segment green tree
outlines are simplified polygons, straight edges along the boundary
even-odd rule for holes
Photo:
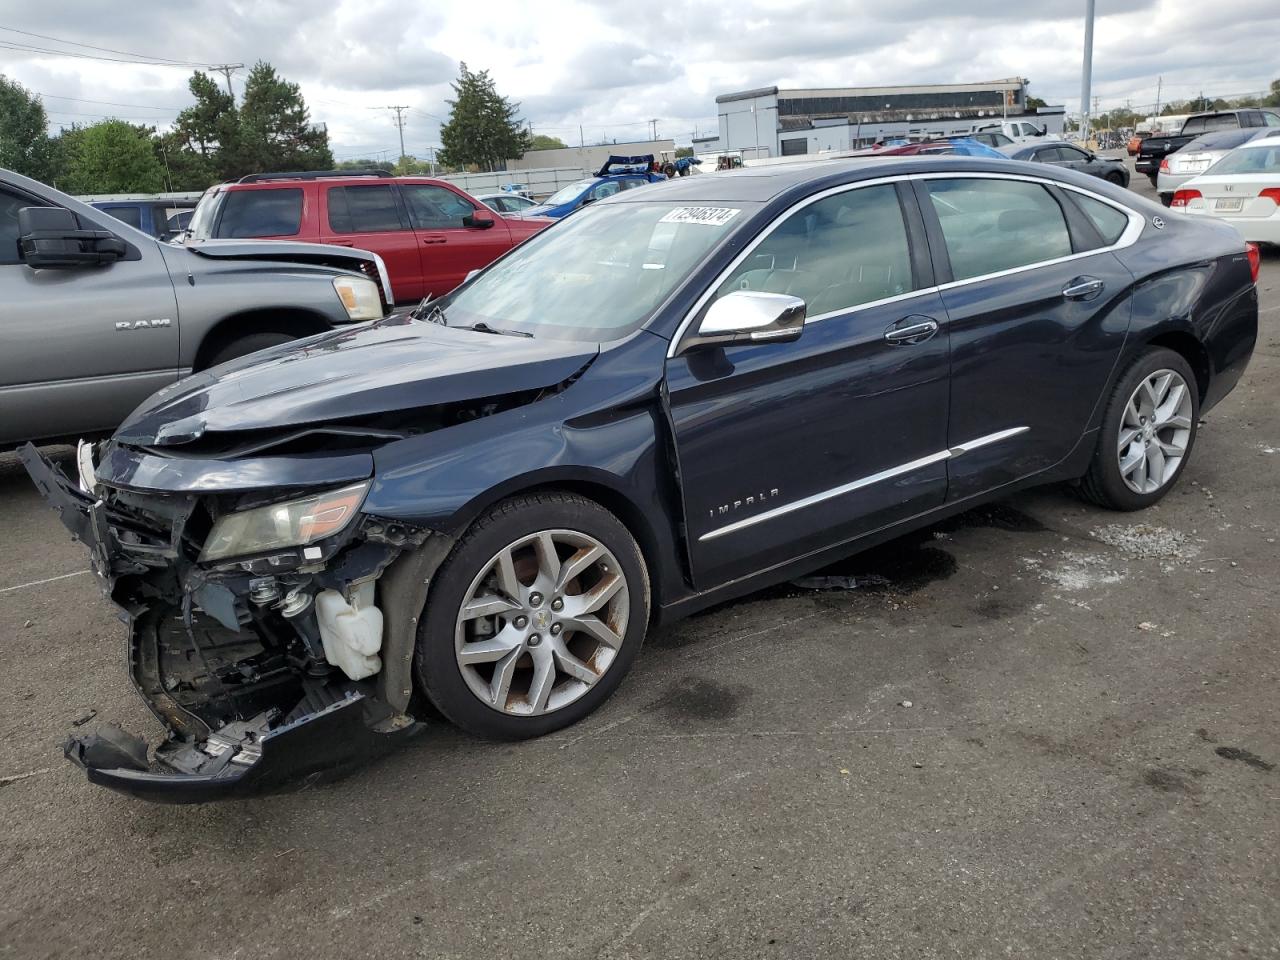
[[[508,158],[520,157],[531,148],[532,137],[518,116],[519,106],[500,95],[487,71],[472,72],[462,62],[458,80],[452,84],[456,99],[448,101],[451,108],[449,120],[441,129],[442,148],[438,157],[441,164],[454,167],[472,166],[487,170],[499,169]]]
[[[233,97],[225,91],[207,74],[195,71],[187,84],[195,100],[194,104],[180,112],[171,131],[158,138],[157,150],[176,190],[192,190],[203,189],[229,175],[231,170],[239,166],[240,138],[239,114]]]
[[[81,129],[68,142],[65,190],[79,194],[140,192],[152,193],[164,190],[164,169],[157,157],[152,143],[154,128],[133,125],[121,120],[109,119]]]
[[[54,180],[57,173],[57,151],[54,143],[48,135],[48,118],[41,100],[16,82],[0,74],[0,167],[46,182]]]
[[[330,169],[334,162],[326,130],[310,122],[309,113],[298,85],[281,78],[270,64],[259,60],[251,70],[246,81],[244,97],[239,112],[239,146],[235,156],[222,160],[222,175],[232,177],[246,173],[306,169]]]
[[[691,146],[683,147],[676,148],[674,155],[677,159],[695,156],[694,148]]]
[[[1270,84],[1269,94],[1264,97],[1261,105],[1273,107],[1280,107],[1280,79],[1275,79]]]
[[[567,146],[563,141],[557,138],[542,134],[533,135],[529,150],[563,149]]]
[[[370,159],[361,159],[347,160],[336,163],[333,169],[342,170],[363,170],[372,169],[385,170],[389,172],[394,171],[394,166],[389,161]]]
[[[1031,111],[1047,106],[1047,102],[1040,98],[1032,96],[1026,99],[1026,110]]]

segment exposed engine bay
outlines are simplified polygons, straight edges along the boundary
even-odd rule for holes
[[[24,463],[69,530],[92,550],[93,564],[128,626],[128,658],[132,682],[170,734],[148,763],[146,742],[116,728],[71,737],[64,751],[97,782],[158,800],[200,800],[322,774],[335,775],[384,751],[422,727],[409,713],[410,666],[416,623],[383,613],[384,596],[398,610],[421,609],[430,569],[446,555],[449,538],[357,512],[368,481],[283,502],[256,494],[143,494],[94,483],[91,451],[83,444],[78,454],[79,482],[74,483],[30,446],[22,452]],[[238,554],[254,543],[256,521],[303,542],[243,559],[218,559],[221,546]],[[387,571],[401,558],[407,559],[393,577]]]

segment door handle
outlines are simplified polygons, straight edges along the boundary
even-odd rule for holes
[[[925,317],[908,317],[889,328],[884,335],[884,339],[891,344],[898,345],[907,345],[921,343],[931,338],[938,330],[938,324],[935,320]]]
[[[427,235],[422,238],[422,244],[442,244],[447,242],[447,237],[443,235]]]
[[[1104,282],[1098,278],[1083,276],[1070,281],[1068,285],[1063,288],[1062,293],[1063,297],[1070,300],[1091,300],[1100,294],[1105,288]]]
[[[326,241],[332,245],[338,245],[346,247],[354,247],[354,242],[352,241],[334,240]]]

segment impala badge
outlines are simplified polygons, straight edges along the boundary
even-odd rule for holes
[[[114,323],[116,331],[125,331],[141,329],[167,328],[171,326],[171,318],[159,318],[154,320],[123,321]]]
[[[779,494],[778,488],[771,488],[732,502],[719,505],[708,510],[709,517],[713,518],[730,514],[745,508],[750,508],[776,498]]]

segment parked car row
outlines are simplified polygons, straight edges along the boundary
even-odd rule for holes
[[[1182,149],[1197,138],[1206,134],[1221,131],[1249,129],[1280,128],[1280,113],[1271,110],[1257,109],[1240,109],[1236,110],[1215,111],[1192,115],[1185,120],[1179,133],[1152,135],[1141,141],[1136,154],[1135,170],[1148,176],[1153,186],[1158,188],[1158,179],[1162,161],[1168,156]]]
[[[124,732],[79,734],[65,748],[95,783],[148,799],[196,802],[353,767],[417,733],[427,704],[468,733],[507,740],[543,735],[586,717],[618,688],[651,629],[1028,485],[1072,480],[1095,502],[1121,511],[1148,507],[1172,490],[1193,451],[1199,418],[1236,386],[1257,340],[1257,253],[1229,226],[1178,215],[1056,158],[1040,161],[925,155],[759,167],[618,192],[533,235],[448,293],[414,310],[274,347],[194,375],[145,401],[107,442],[83,446],[69,476],[28,446],[21,459],[62,521],[84,544],[128,627],[132,683],[169,732],[156,751]],[[403,182],[318,177],[241,183],[207,196],[196,219],[212,234],[223,223],[325,228],[379,210],[387,227],[412,233],[419,208]],[[143,236],[121,225],[112,237],[60,237],[114,258],[89,273],[108,285],[136,283],[116,242]],[[157,247],[168,277],[219,250],[260,242],[208,239]],[[44,225],[18,211],[23,255],[43,251]],[[34,287],[46,271],[17,266],[16,285]],[[452,215],[500,219],[468,199]],[[383,188],[382,201],[339,191]],[[62,221],[93,213],[67,205]]]

